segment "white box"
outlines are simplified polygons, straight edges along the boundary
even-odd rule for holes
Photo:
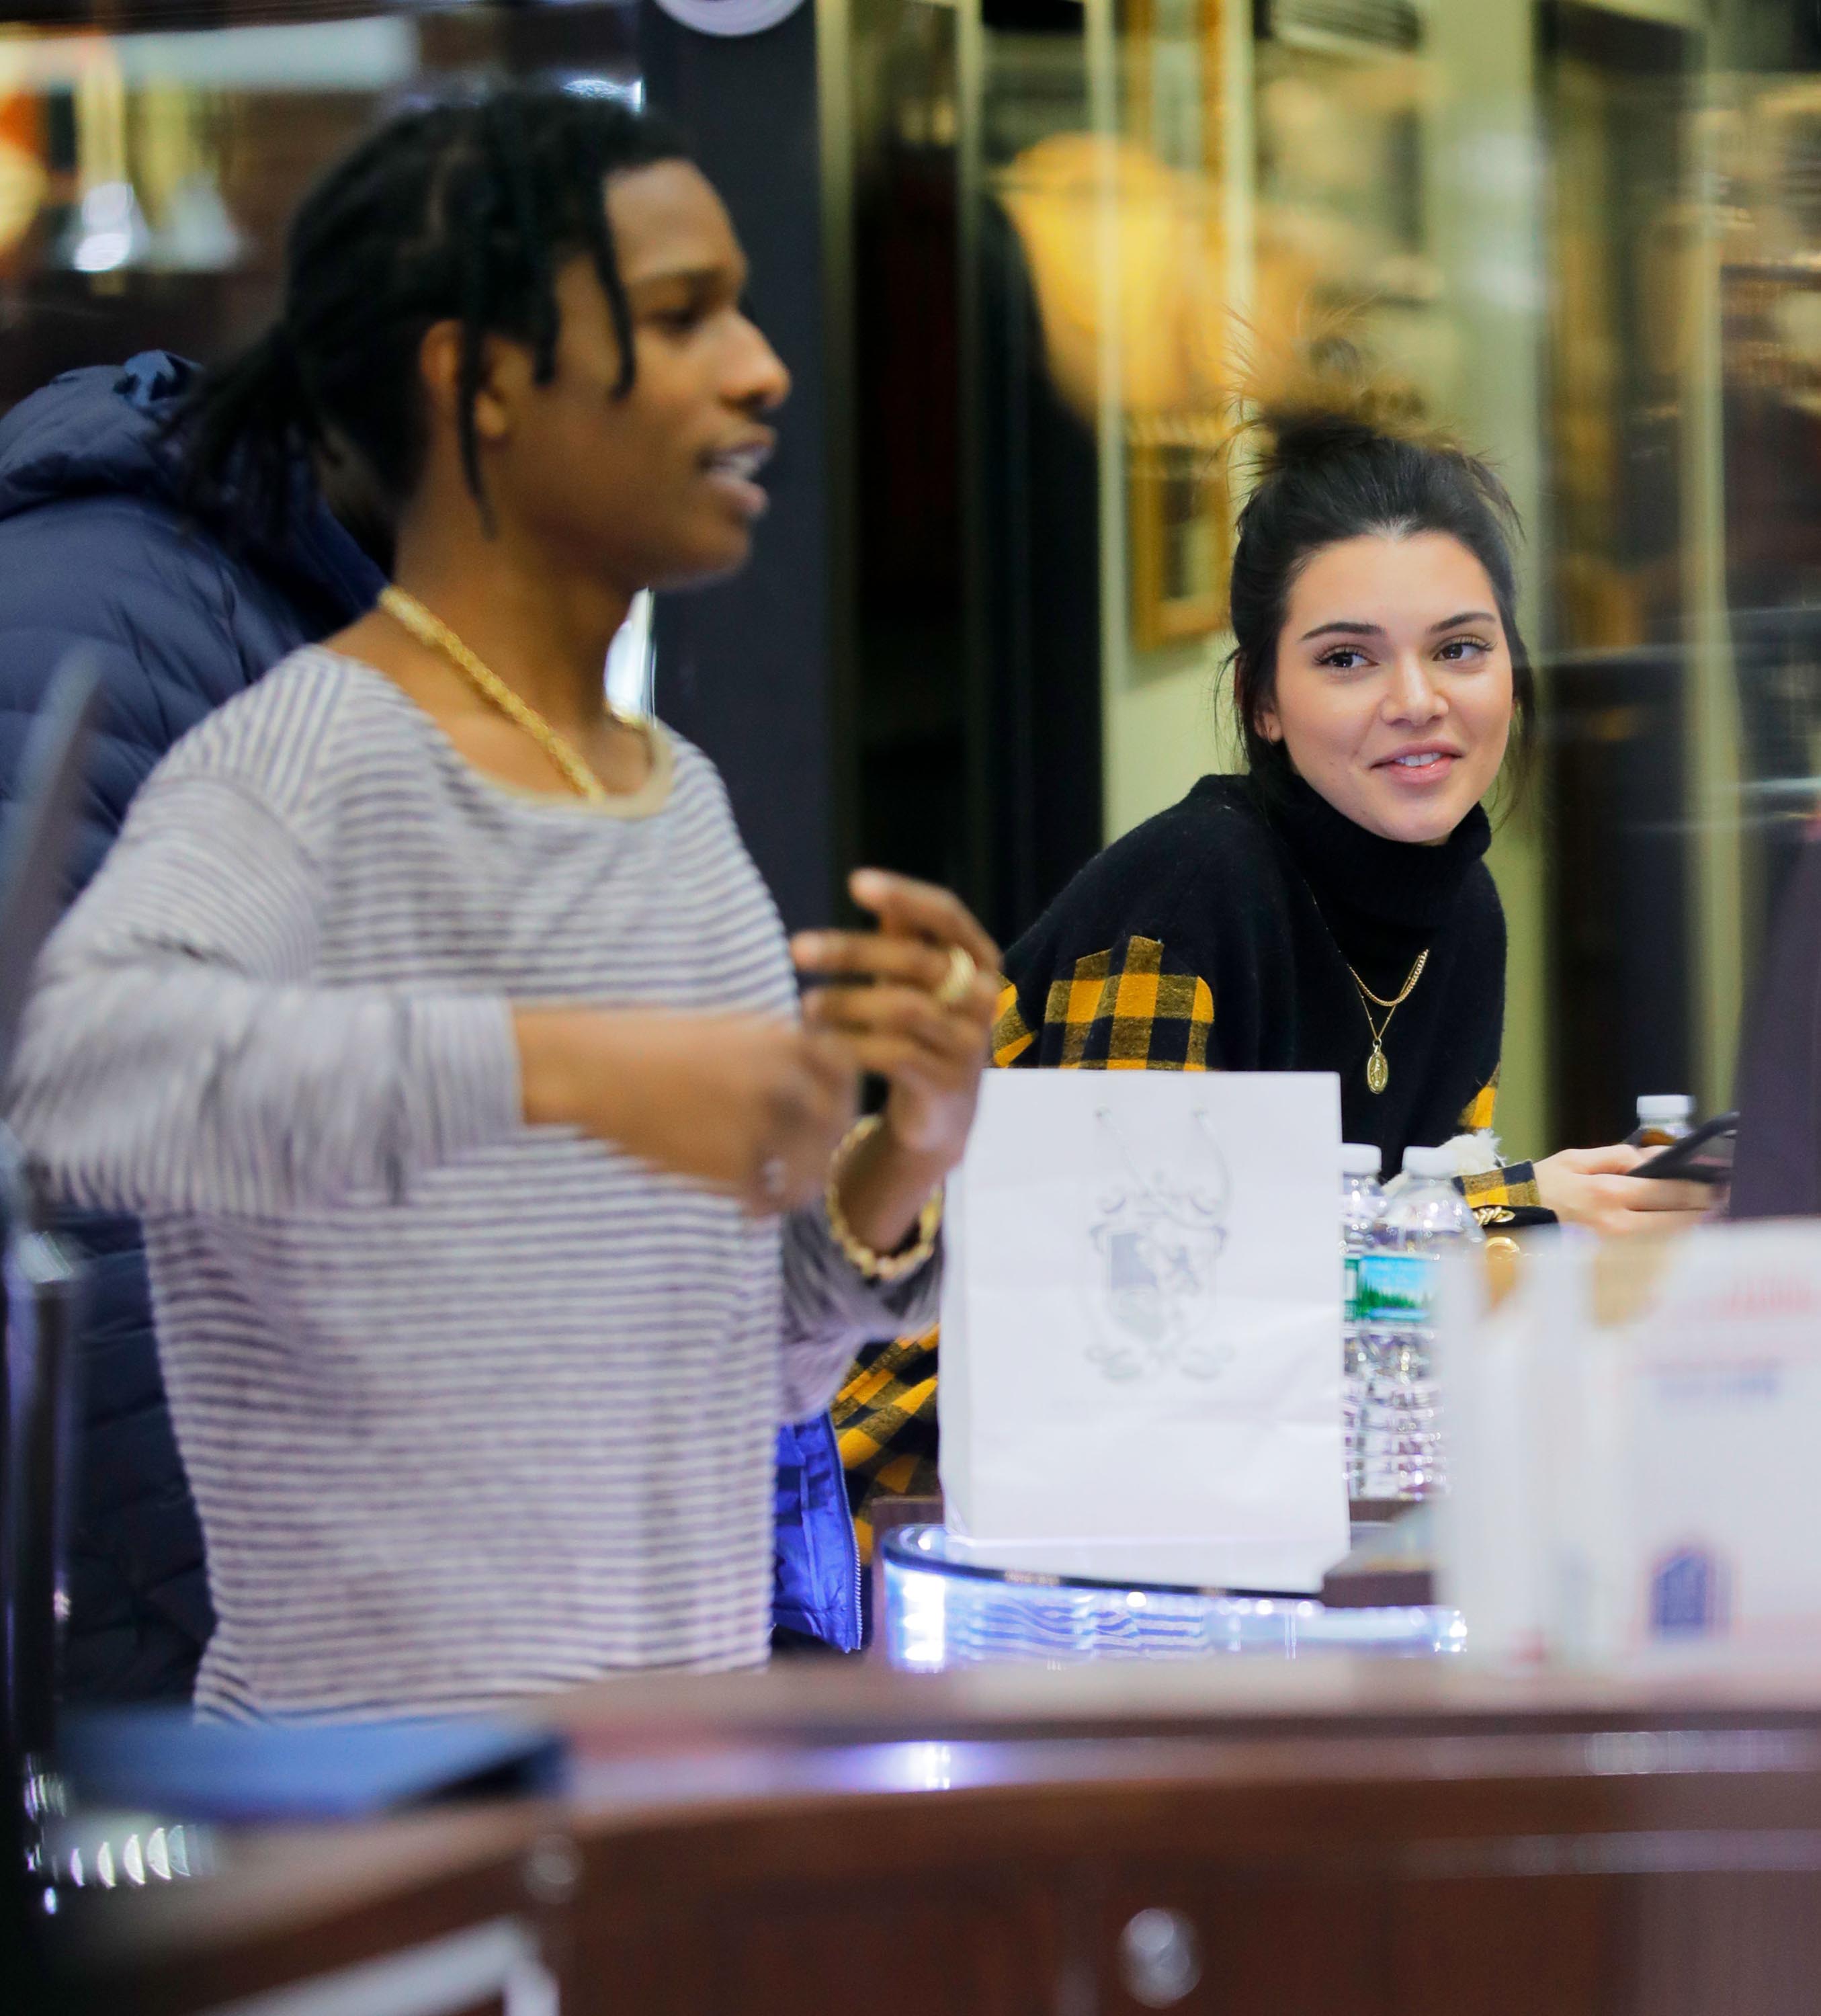
[[[1821,1652],[1821,1225],[1793,1222],[1705,1226],[1675,1239],[1600,1244],[1572,1234],[1535,1244],[1525,1255],[1519,1292],[1501,1311],[1474,1318],[1466,1298],[1445,1306],[1441,1368],[1454,1495],[1437,1512],[1441,1595],[1466,1612],[1470,1654],[1609,1668],[1735,1657],[1758,1661]]]

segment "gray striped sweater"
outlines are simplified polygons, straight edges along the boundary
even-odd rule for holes
[[[934,1319],[934,1265],[887,1291],[868,1285],[844,1260],[819,1211],[770,1223],[570,1131],[524,1125],[509,1004],[516,999],[794,1013],[796,995],[776,909],[739,839],[717,774],[700,753],[656,730],[650,783],[610,811],[516,793],[475,772],[424,713],[374,670],[316,648],[300,652],[185,738],[143,788],[108,863],[53,938],[39,969],[9,1100],[15,1126],[53,1191],[74,1204],[135,1211],[145,1220],[163,1362],[182,1448],[202,1514],[219,1624],[199,1679],[199,1703],[229,1714],[460,1710],[630,1668],[727,1668],[762,1661],[768,1644],[774,1427],[821,1407],[861,1341]]]

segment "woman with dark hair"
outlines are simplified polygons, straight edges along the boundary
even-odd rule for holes
[[[1505,770],[1521,770],[1535,705],[1534,677],[1517,623],[1510,500],[1488,466],[1446,442],[1412,437],[1372,417],[1366,394],[1336,385],[1340,403],[1290,409],[1267,426],[1257,484],[1240,516],[1231,585],[1234,700],[1247,772],[1204,776],[1181,803],[1139,826],[1091,862],[1005,956],[994,1060],[1010,1067],[1332,1071],[1339,1075],[1344,1138],[1376,1145],[1394,1174],[1405,1150],[1491,1129],[1503,1036],[1506,934],[1499,898],[1483,859],[1492,832],[1482,802]],[[862,1545],[871,1546],[871,1502],[884,1492],[919,1496],[937,1489],[937,1337],[932,1330],[864,1353],[833,1408]],[[1700,1186],[1629,1176],[1645,1152],[1621,1144],[1501,1166],[1474,1143],[1477,1172],[1457,1179],[1485,1221],[1577,1220],[1613,1233],[1663,1229],[1699,1217],[1711,1201]]]
[[[11,1098],[14,1124],[51,1184],[72,1201],[142,1218],[172,1408],[203,1521],[218,1620],[197,1692],[214,1712],[305,1714],[462,1708],[629,1668],[754,1664],[768,1643],[774,1425],[819,1409],[857,1345],[931,1312],[941,1179],[964,1146],[992,1011],[994,947],[947,893],[875,873],[854,884],[882,928],[800,940],[797,966],[831,978],[800,1017],[783,934],[707,760],[660,728],[604,710],[603,659],[637,589],[713,577],[746,559],[785,371],[740,307],[746,270],[724,208],[671,138],[617,106],[558,93],[512,91],[398,118],[327,178],[293,225],[282,321],[243,360],[204,382],[180,426],[197,496],[231,485],[255,520],[284,521],[303,451],[369,494],[394,532],[393,581],[375,612],[290,658],[185,737],[139,795],[118,846],[54,938],[38,972]],[[888,1081],[883,1113],[850,1128],[859,1070]]]
[[[1407,437],[1362,414],[1308,409],[1269,423],[1258,482],[1240,517],[1231,585],[1234,702],[1247,773],[1204,777],[1183,801],[1130,833],[1087,866],[1008,954],[995,1047],[999,1064],[1125,1068],[1320,1071],[1339,1074],[1345,1138],[1377,1145],[1395,1172],[1405,1149],[1491,1128],[1502,1041],[1506,935],[1499,898],[1483,859],[1492,833],[1482,802],[1508,765],[1521,769],[1535,707],[1535,679],[1517,625],[1511,502],[1488,467],[1449,443]],[[1488,1215],[1528,1208],[1620,1231],[1662,1226],[1709,1202],[1697,1186],[1627,1178],[1639,1152],[1618,1146],[1464,1177],[1470,1199]]]

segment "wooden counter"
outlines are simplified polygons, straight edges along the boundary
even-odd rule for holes
[[[563,1802],[448,1808],[358,1828],[231,1835],[217,1877],[159,1892],[81,1895],[62,1926],[95,2007],[190,2016],[308,1977],[374,1993],[294,2004],[299,2016],[549,2016],[556,1993],[565,2016],[905,2011],[1079,2016],[1153,2007],[1348,2016],[1811,2011],[1821,2006],[1821,1673],[1603,1683],[1482,1676],[1463,1665],[1323,1661],[982,1670],[927,1678],[808,1661],[747,1678],[619,1683],[546,1705],[576,1740],[574,1786]],[[501,1975],[464,2000],[425,2000],[437,1959],[468,1952]],[[391,1953],[391,1975],[346,1974]]]

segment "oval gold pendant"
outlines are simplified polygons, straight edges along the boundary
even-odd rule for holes
[[[1382,1094],[1388,1082],[1388,1064],[1382,1048],[1375,1044],[1368,1062],[1366,1075],[1369,1089],[1375,1094]]]

